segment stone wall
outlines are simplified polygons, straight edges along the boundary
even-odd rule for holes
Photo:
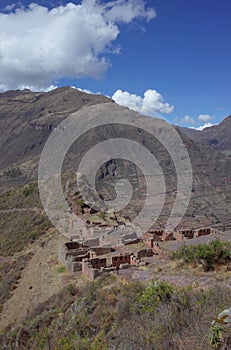
[[[178,240],[176,241],[181,241],[186,239],[190,239],[205,235],[213,234],[217,233],[217,230],[213,228],[202,228],[198,229],[191,229],[181,230],[170,232],[166,232],[163,230],[158,230],[150,229],[145,235],[143,242],[152,249],[154,242],[169,241]]]
[[[137,266],[139,266],[140,262],[140,261],[136,256],[132,255],[130,257],[130,265]]]
[[[103,267],[106,268],[106,258],[92,258],[94,259],[90,259],[90,263],[92,267],[92,268],[97,269],[99,269]]]
[[[112,256],[112,266],[114,267],[118,267],[122,264],[128,264],[126,263],[130,264],[130,258],[132,254],[130,252],[129,254],[125,254],[116,256]]]
[[[92,247],[91,250],[92,251],[97,255],[102,255],[111,253],[114,250],[109,246],[107,247]]]
[[[76,257],[78,256],[87,254],[89,250],[89,248],[79,248],[81,249],[71,250],[67,251],[67,257],[70,256]]]
[[[162,236],[164,234],[164,230],[160,229],[150,229],[146,232],[151,234],[153,235],[160,236]]]
[[[99,276],[99,270],[93,268],[90,261],[87,259],[83,259],[82,264],[82,272],[89,280],[93,280],[97,277]]]
[[[178,241],[182,241],[184,238],[183,234],[179,231],[175,231],[173,234],[174,239]]]
[[[173,232],[169,232],[171,233],[164,233],[162,237],[162,240],[165,241],[170,241],[174,240],[174,236]]]
[[[67,255],[68,251],[66,247],[66,245],[62,244],[60,244],[59,249],[59,258],[60,262],[64,265],[66,265]]]
[[[191,239],[194,237],[195,231],[196,230],[190,229],[186,230],[181,230],[177,233],[183,237],[184,240],[184,238]]]
[[[84,246],[90,247],[94,247],[99,245],[99,238],[97,237],[98,238],[89,239],[84,241]]]
[[[81,271],[82,267],[82,266],[81,262],[73,261],[72,257],[68,257],[68,258],[65,265],[66,267],[67,272],[69,273],[73,273],[79,271]]]
[[[71,242],[67,242],[63,245],[65,246],[67,250],[78,249],[80,248],[80,244],[79,243],[74,241],[69,241]]]
[[[150,257],[154,255],[154,253],[152,249],[143,249],[137,252],[137,258],[140,259],[144,257]]]
[[[122,240],[124,245],[134,244],[137,243],[141,242],[141,239],[140,238],[136,238],[134,239],[124,239]]]
[[[217,230],[213,228],[202,228],[197,230],[196,231],[194,237],[199,237],[205,235],[213,234],[217,233]]]

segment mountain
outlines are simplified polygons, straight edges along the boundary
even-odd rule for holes
[[[63,164],[62,183],[70,208],[92,221],[105,220],[104,213],[91,210],[82,199],[76,184],[76,171],[81,160],[95,145],[111,139],[122,138],[139,143],[152,154],[162,169],[166,188],[166,198],[156,227],[165,224],[176,199],[177,183],[176,171],[171,155],[151,132],[156,129],[163,141],[169,137],[167,126],[158,128],[158,120],[152,120],[120,106],[105,96],[88,94],[68,87],[45,93],[22,91],[10,91],[0,94],[0,305],[0,349],[93,349],[182,349],[211,348],[212,339],[217,339],[216,328],[211,339],[211,323],[218,313],[230,306],[231,296],[229,288],[230,266],[219,267],[215,274],[201,271],[202,265],[188,264],[186,249],[184,258],[186,265],[156,256],[145,268],[121,269],[118,274],[106,273],[96,281],[89,282],[80,271],[73,274],[68,273],[60,262],[58,252],[67,239],[56,230],[46,215],[41,203],[37,180],[37,172],[40,156],[47,139],[55,129],[58,135],[58,124],[73,112],[77,123],[80,112],[85,116],[87,126],[98,117],[107,115],[111,117],[108,124],[90,129],[79,137],[71,146],[65,157]],[[230,226],[231,160],[219,151],[188,136],[187,130],[177,129],[190,157],[193,174],[193,185],[191,199],[180,228],[213,225],[225,230]],[[128,179],[132,186],[133,194],[129,204],[121,211],[121,217],[128,216],[132,219],[143,207],[147,184],[140,168],[131,161],[110,157],[112,149],[104,145],[99,152],[107,152],[108,158],[95,174],[96,188],[102,199],[107,200],[115,199],[115,185],[118,180]],[[118,247],[119,254],[131,249],[133,245]],[[126,117],[130,117],[131,125],[122,124]],[[133,250],[145,248],[140,241]],[[48,156],[48,160],[53,160],[56,150]],[[221,333],[222,340],[229,339],[226,333]],[[142,128],[145,123],[148,127],[147,132]],[[187,182],[181,192],[187,190]],[[211,260],[210,250],[206,257]],[[134,126],[137,121],[141,127]],[[116,214],[117,222],[120,216]]]
[[[227,116],[220,124],[210,127],[206,128],[201,131],[198,131],[193,129],[187,128],[181,128],[181,130],[185,133],[191,138],[197,142],[207,145],[218,151],[222,152],[224,154],[229,157],[231,157],[231,116]]]
[[[0,147],[1,151],[0,160],[0,193],[10,188],[16,187],[27,182],[31,179],[36,177],[36,168],[38,164],[39,156],[49,135],[60,122],[68,115],[84,107],[107,102],[112,100],[104,96],[100,95],[91,95],[69,87],[61,87],[46,93],[42,92],[31,92],[29,89],[4,92],[0,94]]]
[[[0,94],[0,143],[1,147],[0,164],[0,189],[2,193],[37,179],[37,169],[41,152],[48,137],[61,121],[71,113],[78,111],[84,107],[93,106],[95,114],[110,114],[112,108],[117,114],[118,125],[107,125],[102,128],[94,128],[83,135],[73,144],[65,158],[63,166],[65,172],[74,173],[84,153],[100,142],[117,137],[135,140],[146,147],[157,159],[165,177],[167,193],[164,207],[157,225],[165,222],[175,201],[177,186],[176,175],[171,157],[160,143],[143,130],[136,127],[125,127],[119,124],[125,114],[130,115],[133,119],[142,121],[144,117],[136,113],[118,105],[105,96],[88,94],[65,86],[46,93],[38,93],[27,90],[21,91],[11,91]],[[191,200],[182,224],[189,227],[195,227],[218,223],[225,223],[229,221],[231,212],[230,204],[230,185],[231,161],[221,153],[202,143],[195,142],[185,134],[185,130],[178,130],[187,149],[191,160],[193,173],[193,190]],[[116,179],[128,178],[133,185],[134,194],[130,203],[123,214],[132,215],[139,212],[144,204],[143,192],[145,188],[145,180],[139,170],[132,162],[117,160],[113,162],[109,159],[99,170],[97,174],[97,185],[102,197],[107,200],[116,197],[113,185]]]
[[[40,154],[45,141],[53,129],[68,115],[84,107],[106,102],[110,101],[108,98],[100,95],[92,95],[67,87],[56,89],[46,93],[36,93],[29,90],[17,91],[10,91],[0,94],[0,144],[1,150],[0,169],[8,167],[17,162],[36,155]]]

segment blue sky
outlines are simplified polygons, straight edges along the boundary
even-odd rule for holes
[[[126,5],[126,0],[112,1],[124,7],[124,16],[122,20],[115,11],[116,5],[113,13],[105,12],[105,16],[114,24],[113,28],[105,27],[109,36],[103,35],[104,47],[91,47],[91,51],[96,51],[97,60],[90,58],[88,67],[85,63],[78,64],[78,48],[71,52],[75,38],[81,41],[79,37],[79,31],[75,31],[75,27],[79,25],[78,17],[72,22],[65,42],[70,39],[70,45],[63,47],[63,52],[70,52],[66,62],[69,67],[73,66],[73,70],[64,68],[61,64],[51,68],[49,63],[36,60],[35,53],[39,51],[34,47],[33,55],[20,65],[20,54],[25,56],[25,52],[35,45],[30,35],[15,53],[10,47],[10,43],[20,42],[20,37],[15,34],[10,21],[15,21],[15,32],[22,26],[22,35],[32,30],[34,21],[29,17],[27,7],[32,1],[24,1],[19,2],[12,1],[1,1],[1,12],[8,16],[12,15],[16,8],[21,7],[21,14],[5,18],[0,18],[1,40],[9,43],[2,48],[4,60],[0,61],[1,89],[16,88],[23,86],[28,86],[42,88],[52,84],[55,86],[70,85],[111,96],[117,91],[118,102],[125,103],[135,101],[136,108],[144,107],[153,109],[162,114],[169,122],[197,128],[205,123],[217,124],[226,116],[231,115],[231,86],[230,82],[231,68],[231,27],[230,23],[231,11],[231,2],[224,0],[217,1],[211,0],[158,0],[150,1],[134,0],[132,9]],[[65,6],[69,1],[34,1],[33,2],[47,7],[51,10],[61,5]],[[38,70],[33,71],[33,67],[38,63],[42,67],[49,80],[45,81]],[[43,21],[38,8],[33,8],[34,15],[41,18],[41,30],[46,28],[47,21]],[[68,27],[68,19],[75,10],[70,7],[68,15],[62,23]],[[94,11],[93,0],[85,0],[90,12]],[[84,29],[81,37],[92,43],[91,33],[84,34]],[[58,42],[60,51],[59,56],[53,58],[55,63],[62,55],[62,41]],[[100,31],[95,40],[101,42]],[[107,4],[108,1],[98,1],[98,4]],[[72,3],[81,5],[81,1],[72,1]],[[127,16],[129,10],[133,11],[131,17]],[[26,76],[22,73],[23,69],[28,71]],[[40,49],[44,52],[46,48],[41,45]],[[151,12],[150,8],[155,9],[155,15]],[[103,56],[105,61],[98,62]],[[43,55],[44,60],[50,55]],[[41,43],[47,41],[42,37]],[[95,8],[98,14],[99,7]],[[28,19],[28,31],[26,27]]]

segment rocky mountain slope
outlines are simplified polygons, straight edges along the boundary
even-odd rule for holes
[[[1,149],[0,168],[5,168],[10,166],[14,163],[39,154],[41,152],[44,142],[50,133],[67,115],[80,109],[80,108],[110,101],[108,98],[100,95],[91,95],[68,87],[64,87],[45,93],[36,93],[29,90],[17,91],[11,91],[0,94],[0,145]]]
[[[231,116],[228,116],[219,124],[205,129],[201,131],[198,131],[193,129],[185,128],[181,128],[183,132],[187,134],[189,137],[198,142],[209,146],[216,150],[217,150],[230,157],[231,157]]]
[[[93,105],[110,101],[108,98],[100,95],[91,95],[69,87],[65,87],[56,89],[46,93],[31,92],[30,90],[22,90],[10,91],[0,94],[0,147],[1,151],[0,158],[0,171],[2,175],[0,178],[0,191],[28,182],[31,178],[36,178],[36,169],[38,164],[39,156],[48,137],[55,128],[67,115],[84,107]]]
[[[120,137],[135,140],[146,147],[157,159],[162,169],[166,183],[167,194],[164,207],[159,220],[157,224],[164,223],[170,212],[175,200],[177,187],[176,173],[171,157],[160,143],[143,130],[136,127],[120,125],[126,113],[136,120],[142,121],[143,116],[117,105],[106,97],[98,95],[91,95],[71,88],[67,87],[54,90],[47,93],[34,93],[28,90],[20,91],[12,91],[0,94],[0,144],[1,148],[0,163],[0,188],[2,193],[10,189],[37,179],[37,168],[41,151],[49,135],[66,116],[87,106],[94,106],[95,113],[109,113],[113,108],[117,114],[118,125],[108,125],[90,130],[79,138],[71,147],[65,158],[63,167],[65,171],[70,173],[75,171],[82,156],[95,145],[102,141]],[[181,130],[179,132],[188,151],[192,165],[193,175],[193,185],[191,201],[182,224],[191,227],[229,222],[231,211],[230,205],[231,167],[231,160],[210,147],[194,141]],[[97,186],[103,198],[107,200],[115,197],[114,184],[117,179],[128,178],[133,185],[134,195],[130,204],[123,214],[130,215],[138,213],[144,204],[145,181],[137,167],[131,162],[119,160],[114,161],[109,159],[97,172]],[[229,118],[222,123],[229,123]]]
[[[7,92],[0,95],[0,195],[0,349],[105,349],[158,349],[193,349],[198,348],[211,349],[211,322],[218,313],[230,306],[230,271],[223,270],[208,274],[196,269],[192,271],[184,266],[173,266],[172,261],[158,262],[148,270],[131,271],[136,277],[129,279],[125,272],[117,277],[105,274],[101,279],[90,283],[79,273],[73,276],[67,273],[58,260],[58,246],[67,240],[55,230],[43,210],[36,180],[39,158],[44,145],[48,137],[60,122],[71,113],[88,106],[94,106],[94,113],[117,111],[118,115],[117,121],[122,123],[125,114],[129,114],[133,119],[142,121],[144,117],[117,105],[104,96],[90,95],[71,88],[62,88],[46,93],[34,93],[28,90]],[[193,140],[180,130],[181,136],[191,159],[193,174],[193,184],[191,201],[181,225],[185,227],[194,227],[213,224],[225,229],[230,222],[231,160],[220,152],[208,146]],[[164,206],[157,224],[166,220],[175,200],[177,187],[176,172],[170,155],[158,141],[143,130],[132,126],[126,127],[109,124],[102,128],[95,128],[86,133],[72,145],[64,161],[63,185],[75,184],[75,171],[83,154],[100,142],[113,138],[124,138],[137,141],[154,154],[162,169],[166,183],[167,193]],[[96,177],[97,188],[103,199],[114,199],[115,193],[113,184],[119,179],[128,178],[132,184],[134,195],[122,214],[132,215],[142,209],[146,187],[145,180],[139,168],[130,162],[119,159],[110,159],[98,169]],[[79,204],[80,199],[73,196],[69,198],[69,204]],[[76,194],[77,188],[69,186],[70,192]],[[158,279],[154,282],[149,281],[152,276]],[[93,214],[95,221],[97,216]]]
[[[0,348],[5,349],[28,349],[35,350],[40,349],[63,350],[67,349],[96,350],[131,349],[135,350],[146,349],[155,350],[170,349],[185,350],[202,349],[206,350],[217,349],[229,349],[230,333],[229,327],[226,335],[224,325],[218,325],[214,330],[210,327],[215,316],[230,305],[231,299],[230,290],[223,288],[218,284],[213,286],[208,290],[199,288],[177,288],[165,282],[152,281],[148,284],[135,281],[131,281],[111,275],[105,275],[100,279],[82,286],[70,283],[51,298],[41,304],[29,314],[22,324],[6,329],[4,333],[0,334]],[[227,348],[224,343],[227,337]]]

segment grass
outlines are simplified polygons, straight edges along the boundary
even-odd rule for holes
[[[33,182],[35,183],[32,183],[14,190],[6,192],[6,193],[0,196],[0,210],[7,210],[15,208],[42,208],[42,205],[40,199],[38,187],[37,182]]]
[[[38,238],[46,232],[52,225],[47,217],[43,215],[33,212],[26,212],[20,212],[0,213],[0,255],[5,256],[14,255],[14,254],[23,250],[27,244],[32,243]]]
[[[7,256],[12,255],[23,250],[27,244],[32,243],[49,229],[52,225],[46,215],[42,214],[36,208],[42,208],[37,184],[36,182],[8,192],[0,196],[0,256]]]
[[[66,270],[65,266],[61,265],[57,268],[57,272],[60,273],[65,273],[66,271]]]
[[[16,288],[17,284],[21,277],[22,273],[22,272],[30,260],[32,256],[31,254],[26,254],[28,255],[23,255],[19,256],[17,260],[13,260],[5,262],[6,263],[1,264],[0,271],[0,305],[4,305],[2,304],[11,297],[12,293],[12,291]],[[1,306],[0,309],[1,311]]]
[[[219,241],[221,240],[217,239],[212,241],[207,244],[199,244],[195,246],[190,246],[184,245],[180,248],[176,252],[172,253],[172,259],[177,260],[182,260],[184,264],[193,264],[196,266],[202,264],[205,271],[216,270],[219,266],[224,265],[230,266],[231,261],[231,251],[229,242]]]
[[[152,281],[148,284],[123,280],[117,280],[115,276],[105,274],[102,278],[81,287],[75,287],[69,285],[61,292],[37,308],[20,327],[6,330],[0,337],[0,347],[13,349],[16,343],[19,348],[27,348],[33,350],[41,349],[60,350],[66,349],[71,350],[77,349],[86,350],[106,350],[113,349],[124,350],[129,349],[138,350],[142,349],[159,350],[165,349],[190,350],[198,349],[211,350],[211,344],[219,342],[220,337],[220,330],[215,329],[211,336],[211,323],[216,315],[231,305],[231,295],[228,289],[222,288],[218,285],[207,290],[188,288],[176,288],[167,283]]]

